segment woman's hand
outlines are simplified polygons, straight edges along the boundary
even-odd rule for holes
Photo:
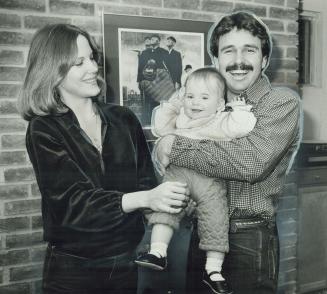
[[[147,191],[147,207],[154,211],[160,212],[173,213],[179,213],[183,208],[187,206],[189,199],[189,189],[185,183],[175,182],[166,182],[161,184],[155,188],[151,190]]]

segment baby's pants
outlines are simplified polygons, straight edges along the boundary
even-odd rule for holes
[[[196,210],[196,215],[198,219],[198,233],[200,241],[199,248],[205,251],[211,251],[228,252],[229,248],[228,240],[229,222],[227,201],[226,194],[226,186],[224,181],[205,176],[195,171],[188,169],[172,165],[170,165],[166,171],[163,180],[164,182],[173,181],[186,182],[190,190],[190,197],[197,203]],[[185,214],[184,209],[181,213],[175,214],[171,214],[159,212],[153,212],[146,215],[147,218],[150,224],[165,224],[170,226],[175,229],[178,229],[180,220],[184,217]]]

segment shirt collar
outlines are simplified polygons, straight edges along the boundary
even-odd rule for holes
[[[271,91],[271,85],[266,75],[264,73],[257,81],[246,90],[239,94],[240,97],[244,98],[246,103],[251,104],[257,104],[261,98],[262,97],[266,94]]]

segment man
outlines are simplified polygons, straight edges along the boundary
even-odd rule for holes
[[[167,60],[166,64],[170,74],[176,90],[180,88],[181,86],[182,66],[182,58],[180,52],[174,49],[175,43],[176,45],[176,40],[173,36],[169,36],[167,39],[167,45],[168,51]]]
[[[158,102],[144,91],[144,85],[143,81],[153,79],[148,77],[144,75],[145,68],[149,68],[149,72],[154,72],[158,69],[166,69],[166,66],[168,51],[160,47],[160,43],[161,39],[159,35],[155,34],[150,37],[150,42],[151,43],[147,44],[149,42],[145,40],[146,44],[149,46],[139,55],[138,64],[138,68],[137,81],[141,94],[143,97],[143,109],[142,120],[143,124],[148,125],[151,123],[151,117],[153,108],[159,105],[159,102]]]
[[[268,65],[272,46],[268,28],[254,15],[242,11],[223,17],[212,31],[210,42],[210,50],[215,65],[226,80],[227,88],[227,100],[244,99],[246,103],[252,105],[257,121],[255,128],[247,137],[226,142],[215,142],[207,140],[194,140],[183,137],[168,135],[159,142],[156,149],[158,160],[165,166],[172,164],[193,169],[209,176],[227,180],[227,185],[230,216],[230,249],[223,266],[223,274],[230,285],[234,294],[275,294],[277,289],[279,254],[278,235],[275,222],[276,204],[283,187],[288,166],[293,159],[300,140],[300,102],[298,96],[289,89],[272,88],[263,72]],[[205,283],[210,286],[212,293],[226,293],[225,289],[220,289],[221,282],[205,279]],[[196,247],[193,242],[193,262],[190,267],[193,281],[197,280],[195,260],[199,262]],[[193,285],[196,294],[201,291]]]
[[[181,78],[181,86],[184,87],[188,76],[192,73],[193,69],[192,71],[192,65],[188,64],[187,64],[184,69],[184,71]]]

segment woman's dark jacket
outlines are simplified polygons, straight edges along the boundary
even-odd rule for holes
[[[102,119],[102,134],[103,146],[102,157],[79,126],[77,118],[71,110],[64,114],[56,116],[35,117],[30,122],[27,130],[26,143],[28,152],[35,171],[36,177],[42,197],[42,211],[45,240],[74,254],[92,258],[117,255],[123,253],[133,251],[143,236],[143,228],[142,213],[138,211],[127,214],[122,211],[121,200],[124,193],[151,189],[157,184],[148,147],[140,124],[135,116],[129,109],[118,105],[96,104]]]

